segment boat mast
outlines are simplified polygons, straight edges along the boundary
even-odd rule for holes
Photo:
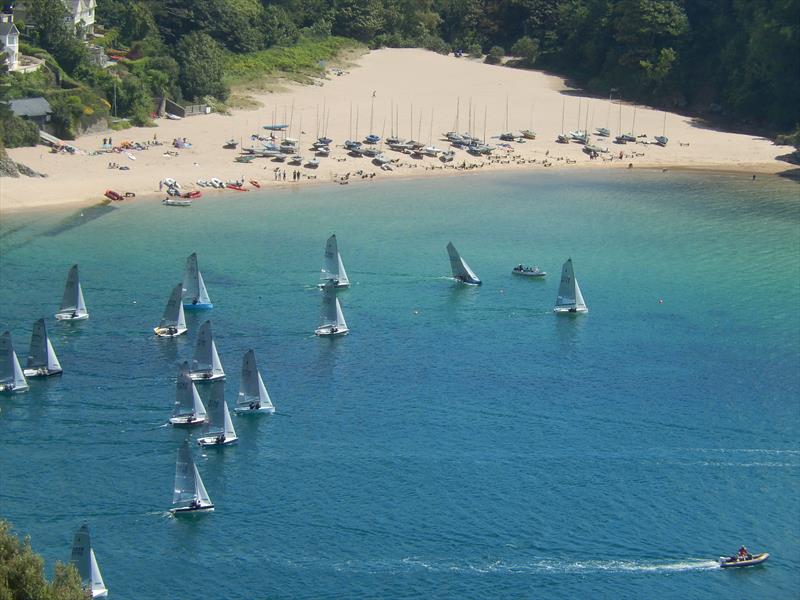
[[[487,119],[488,111],[488,106],[485,106],[484,119],[483,141],[485,144],[486,142]]]
[[[662,130],[662,137],[665,137],[665,133],[667,114],[665,110],[664,112],[664,116]]]
[[[562,116],[561,133],[562,137],[564,134],[564,126],[565,112],[565,108],[566,98],[562,99]]]
[[[635,137],[635,127],[636,109],[636,105],[634,105],[634,109],[633,116],[631,131],[631,137]]]
[[[430,131],[429,142],[429,146],[432,146],[433,125],[434,121],[434,111],[432,108],[431,115],[431,122]]]
[[[371,104],[370,123],[369,134],[372,135],[373,125],[374,102],[375,99],[374,93],[371,99]]]

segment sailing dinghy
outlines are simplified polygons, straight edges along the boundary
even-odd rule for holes
[[[225,379],[225,374],[221,364],[214,340],[210,320],[207,320],[200,328],[198,335],[196,348],[192,363],[190,374],[190,378],[194,381],[213,381]]]
[[[234,444],[239,441],[233,426],[228,408],[224,398],[224,382],[214,382],[208,401],[208,416],[203,430],[204,436],[197,439],[197,443],[202,446],[222,446]]]
[[[0,338],[0,392],[7,393],[18,393],[27,391],[29,387],[18,359],[13,347],[10,332],[6,331]]]
[[[203,279],[198,267],[196,252],[192,254],[187,258],[183,281],[182,301],[185,308],[190,309],[209,309],[214,306],[211,302]]]
[[[90,318],[86,308],[78,273],[78,265],[76,264],[70,268],[60,308],[55,315],[56,320],[74,321],[83,320]]]
[[[588,309],[586,305],[577,281],[574,276],[572,260],[569,257],[562,267],[562,273],[557,297],[554,312],[558,314],[564,314],[587,313]]]
[[[29,352],[27,359],[26,366],[23,372],[26,377],[44,377],[54,375],[61,375],[62,369],[48,336],[44,319],[40,319],[34,323]]]
[[[93,598],[107,598],[108,592],[98,566],[91,542],[88,526],[84,523],[75,535],[71,552],[70,562],[75,566],[81,579],[82,585],[88,597]]]
[[[160,337],[175,337],[184,333],[187,331],[184,310],[181,297],[183,288],[182,284],[178,283],[173,289],[167,303],[161,320],[158,326],[154,330],[155,334]]]
[[[342,261],[341,256],[338,250],[338,245],[336,235],[332,234],[328,239],[326,243],[324,259],[324,265],[321,271],[320,282],[317,287],[323,288],[328,281],[333,281],[335,288],[342,288],[348,287],[350,283]]]
[[[177,453],[173,500],[170,512],[175,515],[186,514],[195,514],[214,511],[214,506],[206,490],[192,457],[188,443],[185,439]]]
[[[176,385],[176,397],[173,411],[173,415],[170,419],[170,423],[175,426],[190,426],[202,424],[206,421],[207,415],[206,410],[194,383],[189,376],[189,369],[188,362],[184,361],[179,372]]]
[[[453,277],[455,280],[468,285],[481,285],[481,281],[460,255],[452,243],[450,241],[447,246]]]
[[[323,286],[323,294],[321,310],[321,324],[315,331],[316,336],[339,336],[346,335],[349,331],[342,312],[341,306],[336,295],[334,282],[330,280]]]
[[[257,368],[254,350],[250,349],[244,356],[242,366],[242,372],[240,388],[235,409],[236,414],[243,414],[274,413],[274,406],[264,384],[263,380]]]

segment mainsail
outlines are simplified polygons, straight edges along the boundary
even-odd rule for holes
[[[349,285],[349,281],[338,249],[338,245],[336,235],[332,234],[328,239],[326,243],[324,259],[324,263],[320,278],[322,286],[327,281],[333,281],[337,287],[345,287]]]
[[[204,436],[210,436],[224,434],[226,439],[231,440],[237,438],[224,397],[224,385],[221,381],[213,383],[210,395],[208,399],[208,418],[204,427]]]
[[[62,299],[61,305],[57,314],[69,315],[73,318],[88,315],[86,308],[78,273],[78,265],[76,264],[70,268]]]
[[[201,506],[211,506],[212,504],[195,464],[192,458],[188,443],[185,439],[177,452],[175,479],[173,499],[173,505],[182,506],[188,506],[191,502],[196,500],[200,502]]]
[[[338,325],[337,313],[341,310],[338,303],[335,290],[335,286],[332,280],[328,280],[323,287],[323,294],[320,315],[320,327]]]
[[[575,280],[572,261],[569,257],[562,267],[562,272],[555,307],[555,312],[586,312],[588,311],[576,279]]]
[[[173,289],[167,303],[161,320],[159,324],[159,328],[163,328],[174,327],[178,330],[182,330],[186,329],[185,316],[181,299],[183,287],[179,282]]]
[[[71,553],[70,561],[76,568],[84,586],[90,590],[93,598],[104,597],[108,593],[101,575],[92,546],[88,527],[85,523],[80,528],[75,535]]]
[[[246,409],[259,407],[262,410],[274,409],[271,399],[267,391],[262,378],[257,368],[254,350],[250,349],[244,356],[242,366],[242,373],[239,393],[237,400],[237,406]]]
[[[10,332],[6,331],[0,338],[0,391],[6,391],[21,392],[28,390],[28,385],[16,354],[13,347]]]
[[[198,266],[196,253],[193,253],[187,258],[182,287],[182,301],[185,306],[190,307],[199,307],[210,308],[213,306],[211,302]]]
[[[198,335],[197,343],[192,363],[192,372],[197,373],[207,373],[214,377],[221,377],[225,375],[224,371],[222,367],[213,337],[210,320],[206,320],[200,328]]]
[[[173,417],[179,417],[188,415],[192,415],[197,422],[206,418],[206,411],[199,394],[194,383],[189,376],[189,369],[188,362],[184,361],[181,367],[176,384],[176,398],[173,413]]]
[[[452,243],[450,241],[447,246],[447,250],[449,255],[451,270],[454,278],[465,283],[476,284],[480,284],[481,280],[477,276],[471,269],[464,259],[460,255]]]
[[[58,360],[48,336],[44,319],[39,319],[34,323],[29,352],[26,363],[26,369],[35,370],[46,369],[47,373],[52,374],[61,372],[62,368]]]

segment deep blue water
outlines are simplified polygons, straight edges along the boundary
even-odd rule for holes
[[[86,520],[111,598],[710,598],[787,598],[800,596],[800,190],[794,182],[723,175],[631,172],[582,173],[562,172],[360,184],[204,197],[188,210],[135,200],[110,207],[13,216],[0,223],[0,328],[11,330],[19,355],[26,355],[32,323],[43,315],[65,372],[62,378],[30,381],[31,392],[0,400],[0,512],[51,564],[68,559],[73,532]],[[191,521],[169,517],[176,449],[186,433],[167,427],[178,364],[192,355],[198,324],[210,317],[227,378],[226,399],[235,400],[243,352],[252,347],[278,412],[271,417],[234,419],[241,443],[222,450],[192,450],[217,512]],[[315,339],[320,294],[315,287],[326,238],[335,231],[353,286],[339,295],[352,334],[337,340]],[[215,309],[188,316],[189,334],[171,341],[151,335],[190,252],[196,251]],[[571,255],[590,313],[573,319],[552,315],[561,264]],[[68,267],[79,262],[90,320],[71,325],[54,322]],[[715,558],[742,545],[773,553],[766,566],[735,573],[715,568]],[[479,288],[460,287],[448,279],[447,243],[451,239],[485,284]],[[544,282],[514,277],[509,271],[518,262],[536,263],[550,273]]]

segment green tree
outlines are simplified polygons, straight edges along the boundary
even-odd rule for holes
[[[84,44],[76,38],[71,22],[67,20],[67,10],[64,3],[59,0],[27,0],[26,5],[26,17],[28,24],[35,25],[31,30],[31,36],[34,43],[49,52],[66,72],[71,73],[80,65],[87,60],[88,54]]]
[[[539,55],[539,41],[531,38],[527,36],[523,36],[511,47],[511,54],[520,58],[523,64],[527,66],[533,66],[535,63]]]
[[[499,64],[502,60],[505,55],[505,52],[503,48],[499,46],[493,46],[489,51],[484,61],[489,64]]]
[[[380,0],[341,0],[337,6],[333,29],[333,34],[354,38],[363,42],[370,42],[384,27],[384,13],[382,4]]]
[[[192,99],[200,98],[207,95],[223,100],[228,96],[229,91],[223,81],[224,69],[224,54],[220,45],[206,33],[196,32],[183,37],[178,45],[177,52],[178,62],[180,66],[180,81],[184,97]]]

